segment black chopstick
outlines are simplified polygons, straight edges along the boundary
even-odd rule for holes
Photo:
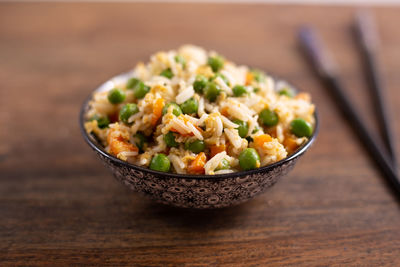
[[[375,102],[376,111],[382,136],[393,165],[396,170],[397,164],[395,146],[388,113],[385,103],[384,92],[380,75],[376,54],[378,47],[378,38],[376,28],[373,22],[372,17],[366,10],[358,12],[355,17],[354,28],[356,32],[357,41],[361,49],[360,50],[365,64],[367,80]]]
[[[370,154],[371,156],[377,163],[385,177],[400,198],[400,181],[391,161],[380,148],[374,138],[368,130],[359,114],[346,95],[338,76],[336,67],[323,48],[322,45],[313,29],[309,27],[303,27],[300,31],[299,35],[300,41],[307,55],[316,69],[319,75],[325,82],[336,99],[336,103],[338,104],[340,109],[348,120]]]

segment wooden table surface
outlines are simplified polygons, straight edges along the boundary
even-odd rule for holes
[[[399,204],[346,122],[299,52],[295,33],[302,23],[312,23],[319,30],[341,67],[345,84],[372,129],[376,131],[371,100],[367,92],[359,58],[349,27],[355,7],[290,6],[205,4],[52,3],[1,3],[0,11],[0,265],[68,265],[195,266],[213,265],[244,266],[400,266],[400,214]],[[262,195],[240,206],[218,210],[204,211],[183,210],[156,204],[130,191],[114,179],[84,142],[78,129],[78,111],[83,100],[95,87],[110,77],[133,67],[138,60],[146,60],[154,51],[175,48],[187,42],[217,50],[234,61],[268,70],[285,78],[312,94],[321,117],[321,130],[316,143],[297,165],[295,170]],[[390,107],[392,111],[396,132],[400,133],[399,117],[400,111],[400,30],[400,7],[373,8],[381,34],[382,44],[381,59]]]

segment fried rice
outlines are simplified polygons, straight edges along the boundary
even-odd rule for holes
[[[89,103],[89,108],[86,114],[85,128],[87,132],[96,136],[107,152],[120,159],[136,165],[156,170],[184,174],[205,174],[209,175],[227,173],[256,168],[268,165],[283,159],[297,150],[311,135],[314,125],[314,105],[309,94],[296,92],[290,85],[274,79],[261,71],[237,65],[213,51],[207,51],[194,45],[184,45],[178,49],[154,54],[147,64],[139,63],[131,73],[131,79],[120,81],[114,81],[113,90],[95,92]],[[254,158],[245,158],[250,154]]]

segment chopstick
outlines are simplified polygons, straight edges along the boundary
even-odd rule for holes
[[[321,79],[325,81],[331,92],[336,99],[336,102],[346,118],[360,138],[366,148],[379,167],[387,181],[392,185],[392,189],[396,192],[397,196],[400,197],[400,181],[395,169],[390,160],[381,149],[370,132],[368,130],[361,117],[345,93],[344,87],[340,81],[337,69],[333,61],[325,51],[315,31],[309,27],[303,27],[299,33],[299,39],[307,55],[310,59]]]
[[[378,38],[377,31],[372,18],[371,14],[364,10],[357,13],[355,18],[354,27],[356,32],[357,42],[361,49],[362,56],[365,63],[366,71],[366,75],[369,79],[367,80],[374,98],[376,111],[384,143],[391,158],[393,167],[396,169],[397,164],[395,146],[388,113],[385,103],[384,92],[380,76],[380,74],[377,62],[376,54],[378,47]]]

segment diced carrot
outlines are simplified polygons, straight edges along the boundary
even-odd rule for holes
[[[206,156],[204,152],[200,152],[195,158],[189,165],[188,168],[188,172],[192,174],[204,174],[205,170],[204,169],[204,165],[205,165],[207,160]]]
[[[228,107],[226,106],[221,109],[221,114],[224,116],[228,116]]]
[[[153,126],[157,124],[157,122],[160,118],[162,114],[162,110],[165,104],[165,100],[161,98],[158,98],[155,102],[153,106],[153,116],[151,122],[151,123]]]
[[[210,156],[213,157],[217,154],[226,150],[226,148],[225,144],[220,144],[222,145],[214,145],[210,147]]]
[[[285,146],[289,153],[291,153],[295,151],[298,147],[298,145],[295,138],[294,138],[290,136],[286,136],[286,137],[283,142],[284,147]]]
[[[118,155],[121,152],[128,151],[133,152],[138,151],[138,148],[134,145],[130,143],[126,140],[119,134],[112,129],[110,129],[108,133],[107,140],[107,141],[109,145],[110,153],[114,155]]]
[[[272,141],[272,137],[270,135],[266,134],[264,134],[256,136],[252,139],[254,139],[254,143],[256,148],[261,147],[259,148],[263,147],[263,146],[265,142],[269,142]]]
[[[132,144],[121,138],[123,137],[120,137],[115,139],[109,144],[110,146],[110,153],[114,155],[118,155],[121,152],[128,151],[133,152],[138,151],[138,148]]]
[[[246,80],[245,84],[248,85],[253,81],[254,77],[253,73],[251,72],[247,72],[246,76]]]

